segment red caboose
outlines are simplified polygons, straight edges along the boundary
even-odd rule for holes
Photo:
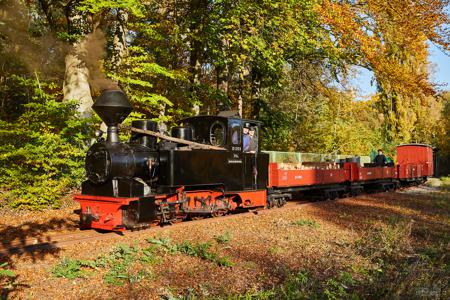
[[[431,146],[424,144],[406,144],[397,146],[398,177],[400,181],[415,181],[429,177],[433,176],[433,172],[434,168],[433,163],[433,150]]]

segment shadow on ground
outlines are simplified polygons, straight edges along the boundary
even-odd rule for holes
[[[47,234],[53,231],[76,228],[77,222],[73,220],[62,219],[58,218],[53,218],[44,223],[32,222],[26,222],[16,226],[4,226],[0,227],[0,235],[1,239],[0,244],[0,265],[6,263],[6,269],[14,271],[15,267],[14,260],[21,259],[31,259],[34,264],[36,261],[43,260],[49,256],[59,257],[60,250],[52,239],[52,236]],[[0,299],[6,299],[10,293],[29,287],[21,283],[19,276],[0,276],[0,280],[1,294]]]

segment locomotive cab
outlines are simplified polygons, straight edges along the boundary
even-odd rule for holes
[[[162,193],[181,186],[188,188],[203,186],[215,187],[230,191],[253,190],[264,189],[267,185],[268,155],[260,151],[259,142],[260,122],[232,117],[210,116],[197,116],[182,120],[182,125],[192,133],[192,141],[203,144],[222,148],[218,150],[198,149],[194,147],[182,147],[177,149],[165,150],[160,151],[159,171],[160,169],[158,187]],[[245,139],[250,140],[250,137],[246,137],[245,129],[254,131],[251,139],[253,146],[252,152],[244,149]]]

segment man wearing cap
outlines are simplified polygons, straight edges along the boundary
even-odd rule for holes
[[[249,152],[250,150],[250,145],[251,139],[249,135],[249,129],[248,127],[244,127],[243,130],[243,151],[245,152]]]
[[[254,127],[251,127],[249,130],[250,143],[249,148],[249,152],[255,153],[257,151],[258,145],[258,140],[256,134],[255,136],[256,131]]]
[[[383,153],[382,149],[378,149],[378,154],[376,156],[374,161],[377,166],[385,166],[386,164],[386,158],[384,154]]]

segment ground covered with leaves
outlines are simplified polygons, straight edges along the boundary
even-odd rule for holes
[[[428,187],[413,188],[399,192],[369,195],[330,202],[317,202],[305,205],[295,203],[283,208],[248,214],[189,222],[159,229],[153,229],[130,235],[112,237],[98,241],[68,246],[61,250],[30,255],[16,255],[0,263],[0,283],[2,287],[2,296],[23,299],[49,298],[56,299],[127,299],[295,299],[314,298],[321,299],[360,298],[435,298],[448,299],[450,295],[450,191],[443,185],[440,190]]]

